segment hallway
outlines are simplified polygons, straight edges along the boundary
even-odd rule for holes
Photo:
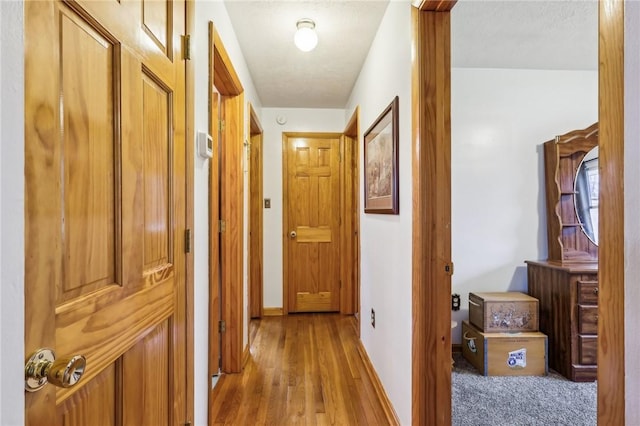
[[[317,425],[384,425],[388,423],[383,407],[377,396],[361,355],[353,317],[336,314],[301,314],[278,317],[267,317],[260,320],[252,320],[250,329],[251,339],[250,356],[242,374],[222,376],[214,391],[212,411],[214,425],[292,425],[296,424]]]

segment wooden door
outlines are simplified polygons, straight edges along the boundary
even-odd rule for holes
[[[59,358],[79,354],[86,356],[87,368],[78,385],[65,389],[46,384],[40,391],[26,394],[26,423],[30,425],[183,425],[186,420],[186,305],[185,92],[185,66],[180,50],[185,21],[184,1],[25,1],[25,105],[26,205],[25,350],[27,355],[41,347],[53,348]]]
[[[285,219],[284,223],[285,241],[285,285],[287,301],[285,305],[288,312],[311,312],[340,311],[340,171],[339,167],[340,153],[340,134],[284,134],[285,159]]]

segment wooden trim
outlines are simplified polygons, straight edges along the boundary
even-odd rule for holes
[[[450,311],[451,277],[445,271],[445,267],[451,260],[451,166],[450,147],[451,143],[450,56],[450,12],[422,12],[414,8],[412,12],[413,36],[415,54],[412,70],[412,86],[413,220],[412,291],[413,295],[412,368],[412,425],[451,425],[451,315]]]
[[[283,308],[275,307],[264,307],[263,310],[263,316],[265,317],[278,316],[282,316],[283,314]]]
[[[195,67],[192,60],[185,60],[185,123],[186,177],[186,226],[193,234],[194,224],[194,145],[189,142],[194,140],[195,75]],[[193,252],[186,255],[185,312],[186,344],[186,365],[185,422],[193,422],[194,416],[194,383],[195,379],[194,356],[194,326],[195,322],[194,313],[194,258]],[[191,0],[186,0],[185,28],[187,34],[195,34],[195,2]]]
[[[345,314],[354,314],[359,311],[359,262],[359,157],[359,134],[360,130],[359,107],[356,107],[344,131],[341,141],[342,160],[341,167],[342,180],[341,191],[342,218],[341,223],[341,278],[340,313]]]
[[[625,22],[624,15],[625,1],[604,0],[599,3],[599,82],[600,206],[599,235],[603,236],[599,244],[598,349],[598,424],[625,424],[625,343],[624,339],[625,319],[625,287],[624,272],[625,268],[624,199],[624,33]]]
[[[208,314],[208,378],[218,374],[220,367],[220,336],[218,324],[221,319],[220,314],[220,261],[219,224],[220,205],[219,201],[220,185],[219,174],[220,154],[219,145],[220,141],[219,134],[219,94],[214,89],[214,79],[213,38],[214,28],[212,23],[209,23],[209,70],[208,89],[209,103],[208,131],[213,137],[213,155],[209,163],[208,213],[209,231],[209,239],[208,243],[209,261],[208,275],[209,289]],[[213,403],[213,389],[209,388],[208,397],[208,406],[211,407]],[[212,413],[209,411],[209,424],[213,423]]]
[[[222,368],[225,373],[240,373],[242,366],[243,316],[244,307],[243,300],[243,245],[244,215],[243,211],[244,195],[243,150],[243,112],[244,98],[243,94],[231,97],[223,97],[222,102],[225,125],[222,134],[223,145],[222,154],[221,218],[226,222],[226,229],[221,234],[222,270],[222,318],[226,323],[226,330],[222,335]]]
[[[361,340],[358,340],[357,345],[358,352],[363,362],[367,376],[370,378],[376,395],[384,411],[386,418],[386,424],[393,426],[401,424],[393,406],[387,395],[374,367],[370,360]]]
[[[283,219],[282,236],[283,260],[282,306],[283,315],[288,315],[289,311],[288,296],[289,285],[288,262],[288,246],[289,242],[288,235],[288,204],[289,200],[288,195],[288,177],[287,166],[288,162],[287,147],[289,134],[284,132],[282,134],[282,178],[283,198],[282,211]]]
[[[263,133],[263,129],[261,125],[260,121],[255,110],[251,104],[249,102],[249,113],[250,117],[249,124],[249,134],[252,135],[262,134]]]
[[[217,31],[214,30],[214,60],[215,66],[214,66],[216,86],[221,95],[228,96],[234,96],[238,95],[244,91],[242,84],[234,68],[222,41]]]
[[[413,0],[412,5],[422,11],[447,12],[451,10],[454,6],[458,0]]]
[[[210,218],[215,216],[216,201],[220,195],[220,218],[226,222],[226,230],[221,233],[219,247],[222,259],[221,274],[217,269],[218,258],[214,257],[219,231],[218,221],[210,222],[210,289],[214,289],[217,278],[221,276],[222,288],[222,300],[215,302],[216,295],[210,292],[210,307],[218,303],[222,305],[222,318],[226,323],[226,331],[222,335],[222,370],[227,373],[238,373],[242,368],[243,314],[243,246],[244,214],[243,210],[244,190],[243,156],[244,128],[244,103],[243,88],[212,21],[209,25],[210,41],[210,73],[213,77],[211,88],[215,87],[222,96],[220,106],[225,125],[220,138],[214,145],[220,144],[220,172],[221,180],[219,189],[217,183],[217,174],[213,173],[215,159],[212,163],[210,204]],[[209,335],[214,336],[217,332],[217,315],[209,311]],[[217,120],[213,116],[211,129],[212,135],[217,133]],[[210,370],[217,370],[215,360],[210,360]]]
[[[242,363],[243,370],[249,360],[251,355],[250,352],[250,346],[248,344],[246,344],[243,352]]]
[[[263,194],[263,130],[253,106],[249,102],[248,106],[249,116],[248,128],[249,140],[248,153],[249,195],[248,251],[249,289],[249,318],[260,318],[263,314],[263,208],[262,204]]]

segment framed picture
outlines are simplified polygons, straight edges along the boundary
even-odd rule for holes
[[[364,207],[365,213],[391,214],[399,214],[398,161],[398,110],[399,98],[396,96],[391,103],[380,115],[364,134]]]

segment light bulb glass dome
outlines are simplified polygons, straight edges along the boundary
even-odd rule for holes
[[[297,30],[294,37],[294,43],[300,50],[304,52],[308,52],[314,49],[318,42],[318,38],[316,33],[314,29],[316,24],[311,20],[307,19],[304,19],[297,22]]]

